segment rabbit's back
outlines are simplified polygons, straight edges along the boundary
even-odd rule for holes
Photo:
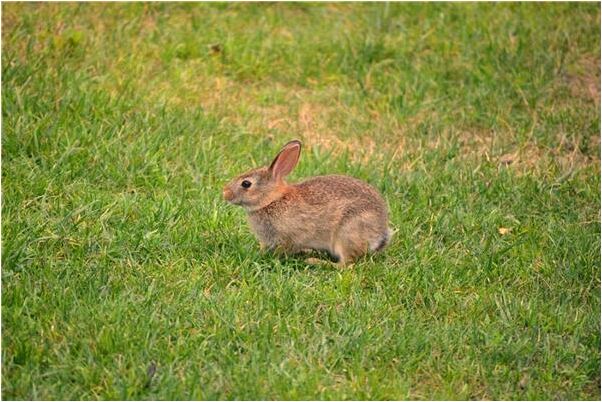
[[[311,205],[325,205],[338,202],[345,204],[349,202],[358,202],[365,201],[370,203],[376,208],[386,208],[384,201],[379,193],[367,183],[353,177],[340,175],[327,175],[323,176],[316,176],[292,186],[297,189],[300,196],[305,202]]]

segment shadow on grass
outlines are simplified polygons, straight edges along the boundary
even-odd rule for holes
[[[308,252],[293,254],[281,254],[273,252],[262,252],[258,250],[241,257],[251,265],[262,270],[271,271],[278,271],[301,272],[311,271],[317,273],[334,272],[363,267],[369,267],[378,264],[382,264],[386,263],[387,257],[385,252],[372,253],[362,257],[353,263],[345,267],[336,266],[336,261],[328,252],[316,250]],[[319,259],[321,263],[310,263],[306,261],[308,258]]]
[[[304,272],[309,271],[322,273],[325,272],[333,272],[339,269],[329,257],[327,253],[317,252],[293,254],[291,255],[280,254],[269,252],[264,253],[258,252],[253,265],[269,271],[278,271],[280,270],[292,272]],[[323,263],[317,264],[312,264],[305,261],[305,260],[310,257],[318,258],[324,261]]]

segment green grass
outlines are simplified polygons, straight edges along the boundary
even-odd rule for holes
[[[2,4],[2,399],[600,399],[600,4],[31,4]],[[337,172],[356,176],[376,186],[387,199],[396,236],[386,252],[362,260],[349,269],[306,266],[302,259],[262,255],[245,222],[243,211],[221,201],[221,187],[233,176],[250,167],[268,162],[282,144],[295,137],[305,141],[302,159],[292,179]]]

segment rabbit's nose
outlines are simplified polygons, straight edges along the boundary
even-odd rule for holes
[[[223,197],[226,201],[230,201],[234,196],[234,193],[227,187],[223,189]]]

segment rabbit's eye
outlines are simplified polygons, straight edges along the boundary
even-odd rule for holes
[[[248,188],[250,187],[252,183],[251,182],[247,180],[243,180],[241,184],[242,187],[244,188]]]

